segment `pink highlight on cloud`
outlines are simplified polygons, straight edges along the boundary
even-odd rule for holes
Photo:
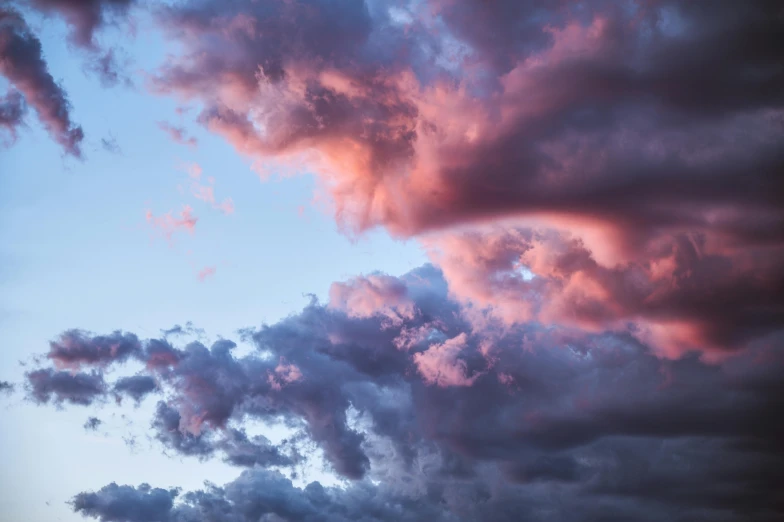
[[[471,386],[482,373],[476,372],[471,377],[467,377],[467,364],[458,357],[467,346],[466,333],[462,333],[439,344],[433,344],[424,352],[414,354],[413,360],[423,378],[428,384],[443,387],[456,387]]]
[[[274,390],[279,391],[286,386],[290,384],[301,380],[303,376],[300,369],[296,365],[287,363],[282,358],[281,360],[274,370],[274,372],[269,372],[267,378],[269,384]]]
[[[183,205],[182,209],[177,216],[172,215],[172,210],[164,214],[156,217],[150,209],[146,210],[146,220],[152,227],[160,231],[169,243],[177,232],[184,231],[193,234],[199,217],[194,216],[192,208],[188,205]]]
[[[351,317],[370,317],[376,315],[385,316],[391,324],[399,324],[405,319],[412,319],[416,313],[416,308],[413,302],[409,297],[407,287],[397,278],[383,274],[372,274],[367,276],[358,277],[345,282],[336,282],[331,285],[329,293],[329,306],[344,311]]]
[[[610,265],[599,263],[581,240],[563,231],[491,226],[454,233],[431,235],[423,240],[432,260],[441,267],[452,295],[462,301],[476,305],[507,325],[532,321],[596,332],[629,329],[640,341],[650,344],[662,355],[675,358],[691,350],[718,353],[736,348],[758,335],[759,328],[776,329],[773,316],[767,326],[760,307],[774,304],[777,296],[774,282],[784,277],[782,268],[758,261],[762,251],[728,249],[724,246],[710,244],[702,235],[686,235],[648,243],[637,258]],[[486,321],[486,314],[477,314],[476,327],[497,326]]]

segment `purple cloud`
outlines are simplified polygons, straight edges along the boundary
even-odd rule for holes
[[[70,112],[70,105],[63,89],[52,77],[44,60],[40,41],[29,29],[21,14],[9,7],[0,7],[0,72],[17,90],[23,94],[27,103],[34,108],[40,120],[54,140],[60,144],[66,152],[76,157],[81,157],[80,145],[84,135],[82,129],[71,121]]]

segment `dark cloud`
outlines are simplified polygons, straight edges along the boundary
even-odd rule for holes
[[[258,352],[237,357],[232,341],[221,340],[209,348],[196,342],[179,349],[161,341],[144,341],[144,355],[166,364],[147,364],[145,372],[161,381],[167,400],[159,402],[152,426],[157,439],[170,451],[200,458],[220,456],[233,465],[288,469],[300,459],[261,437],[247,436],[245,422],[283,422],[317,446],[337,473],[354,481],[346,491],[313,485],[300,490],[275,473],[246,472],[233,484],[185,494],[164,513],[171,520],[203,520],[220,504],[228,520],[257,520],[268,513],[295,520],[422,520],[518,520],[522,517],[562,520],[774,520],[784,512],[778,493],[784,482],[784,424],[776,413],[784,406],[781,337],[775,337],[710,363],[695,352],[673,359],[662,358],[627,330],[587,332],[573,327],[544,327],[536,321],[504,325],[470,306],[451,296],[441,272],[427,265],[398,279],[380,274],[339,284],[331,293],[339,300],[323,305],[314,301],[300,313],[251,332]],[[108,516],[99,511],[83,511],[95,517]],[[407,311],[389,319],[391,309]]]
[[[82,493],[73,498],[72,505],[74,510],[88,516],[99,519],[103,522],[167,522],[172,519],[168,515],[172,509],[174,499],[177,495],[177,491],[152,488],[148,485],[143,484],[136,488],[128,486],[120,486],[113,483],[94,493]]]
[[[145,396],[159,390],[155,379],[148,375],[133,375],[135,376],[126,377],[118,379],[113,386],[113,391],[120,395],[126,395],[134,399],[138,404]]]
[[[11,8],[0,6],[0,72],[17,90],[23,94],[27,103],[34,108],[40,120],[54,140],[58,142],[68,154],[81,158],[80,144],[84,136],[82,129],[71,121],[70,106],[65,91],[55,81],[49,72],[39,40],[29,29],[21,15]]]
[[[22,95],[17,90],[9,90],[4,96],[0,97],[0,127],[6,130],[10,135],[12,139],[16,139],[16,128],[24,124],[24,118],[27,108]]]
[[[72,41],[80,46],[92,49],[96,48],[95,35],[96,30],[115,19],[125,17],[130,7],[134,4],[134,0],[31,0],[31,5],[45,13],[56,14],[64,18],[72,30],[71,37]]]
[[[249,437],[243,430],[229,429],[226,433],[224,440],[219,444],[224,452],[226,462],[235,466],[248,467],[290,466],[294,463],[291,458],[281,453],[279,448],[273,445],[266,437],[260,436]]]
[[[95,417],[89,417],[83,426],[85,430],[92,431],[97,431],[102,422],[99,418]]]
[[[90,373],[73,373],[66,371],[58,371],[50,369],[39,369],[26,374],[30,387],[30,394],[33,400],[38,403],[48,403],[53,397],[55,403],[60,404],[67,402],[74,404],[86,406],[92,404],[94,400],[103,397],[106,392],[106,386],[102,374],[94,371]]]
[[[15,389],[15,385],[7,381],[0,381],[0,393],[5,393],[10,394],[11,392],[12,394]]]
[[[152,426],[156,433],[156,438],[167,448],[188,456],[197,456],[203,458],[213,453],[214,447],[208,439],[208,434],[201,433],[195,434],[189,430],[187,425],[183,425],[181,416],[178,410],[159,400]]]
[[[117,362],[125,362],[130,358],[141,354],[142,345],[135,335],[118,331],[106,336],[94,336],[84,331],[75,329],[64,332],[58,340],[50,342],[50,350],[47,355],[58,367],[73,368],[77,369],[83,366],[94,366],[98,367]]]

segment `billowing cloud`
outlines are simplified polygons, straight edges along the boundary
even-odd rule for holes
[[[228,520],[252,520],[269,513],[301,520],[322,520],[333,508],[335,520],[518,520],[521,512],[533,517],[546,513],[557,520],[660,520],[665,519],[772,520],[783,513],[776,496],[784,481],[781,443],[784,427],[777,416],[784,387],[780,338],[757,344],[712,362],[692,353],[673,359],[663,358],[629,332],[593,331],[570,326],[544,326],[534,321],[505,324],[491,315],[477,328],[475,315],[482,311],[451,293],[441,271],[426,265],[402,277],[378,276],[408,298],[411,312],[392,322],[383,306],[356,314],[341,303],[311,303],[298,314],[248,333],[258,351],[239,357],[233,342],[222,339],[209,348],[195,341],[179,349],[162,340],[145,340],[137,358],[160,384],[163,395],[152,424],[155,436],[169,451],[203,459],[219,456],[231,464],[255,468],[223,488],[191,492],[174,498],[165,505],[161,520],[201,520],[219,500]],[[299,490],[281,475],[258,468],[271,467],[284,471],[301,457],[245,431],[245,422],[274,423],[282,421],[317,446],[337,473],[355,482],[344,491],[314,484]],[[96,507],[80,509],[75,509],[101,520],[131,520]],[[112,503],[100,491],[77,496],[98,507]],[[121,495],[146,506],[147,493],[131,487]],[[378,288],[349,282],[346,287],[374,299]],[[378,502],[378,511],[351,511],[351,505],[368,506]],[[262,486],[268,479],[284,489]],[[563,270],[565,261],[551,265]]]
[[[315,172],[332,195],[337,220],[346,228],[360,231],[381,225],[396,236],[463,235],[468,226],[491,255],[510,256],[521,230],[538,230],[541,248],[572,249],[588,264],[526,282],[508,270],[506,259],[473,260],[505,266],[461,266],[460,251],[438,257],[455,289],[485,306],[499,289],[504,303],[494,307],[504,320],[562,320],[599,331],[632,322],[656,347],[673,355],[694,348],[724,352],[766,337],[781,324],[781,267],[784,262],[784,188],[779,173],[784,167],[784,73],[781,69],[784,16],[778,3],[718,1],[709,8],[687,1],[628,2],[621,8],[613,2],[466,1],[438,0],[400,4],[306,0],[243,4],[212,1],[163,7],[156,16],[167,37],[181,46],[153,73],[149,88],[202,108],[198,121],[259,163],[276,162]],[[503,222],[501,233],[483,227],[488,221]],[[559,285],[567,294],[550,300]],[[566,229],[571,239],[556,239]],[[544,285],[548,298],[536,293]]]
[[[8,7],[0,6],[0,72],[17,90],[23,94],[27,103],[34,108],[40,120],[54,140],[60,144],[66,152],[76,157],[81,157],[80,145],[84,136],[82,129],[71,121],[70,106],[65,91],[55,81],[48,70],[39,39],[31,32],[20,13]]]
[[[781,196],[782,94],[781,51],[775,45],[782,31],[781,7],[774,2],[740,3],[728,0],[707,8],[687,1],[631,2],[623,9],[610,2],[512,2],[434,1],[395,6],[354,1],[340,4],[315,0],[256,4],[209,2],[165,8],[160,16],[161,27],[184,48],[160,67],[152,88],[202,103],[201,123],[231,141],[239,151],[256,157],[302,158],[322,174],[333,192],[339,219],[361,229],[380,224],[405,235],[462,222],[508,215],[568,220],[620,228],[623,244],[686,227],[714,233],[732,241],[780,241],[778,234],[753,232],[782,224]]]
[[[784,310],[781,306],[784,271],[778,262],[763,256],[779,251],[770,247],[731,249],[704,234],[681,234],[652,243],[644,254],[627,262],[602,264],[579,238],[566,232],[514,227],[491,226],[463,232],[438,235],[424,240],[433,259],[442,268],[454,295],[489,311],[506,323],[538,321],[544,324],[566,325],[597,331],[612,329],[628,331],[666,354],[675,355],[694,350],[716,353],[737,349],[756,339],[780,332],[784,323]]]

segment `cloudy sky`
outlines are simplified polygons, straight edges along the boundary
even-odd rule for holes
[[[0,0],[0,514],[13,521],[185,522],[380,521],[777,521],[784,518],[784,94],[784,10],[780,1],[594,0]]]

